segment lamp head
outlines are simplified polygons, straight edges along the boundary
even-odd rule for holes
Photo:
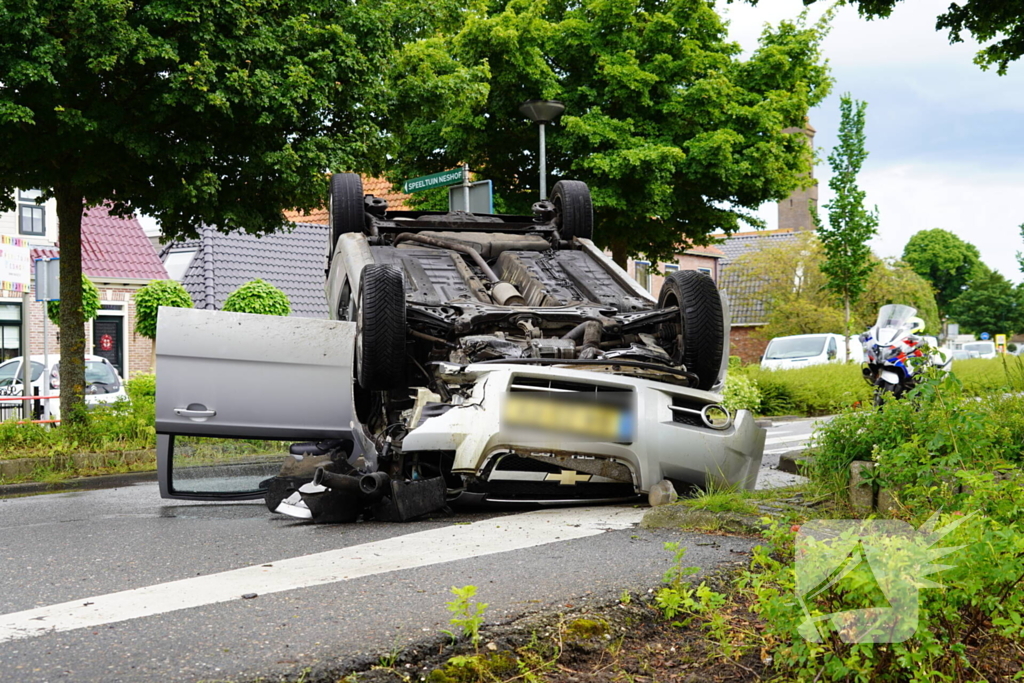
[[[536,123],[549,123],[554,120],[564,112],[565,107],[563,103],[559,101],[553,100],[532,99],[526,101],[520,105],[519,110],[522,114]]]

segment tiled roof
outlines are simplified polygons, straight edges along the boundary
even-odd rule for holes
[[[100,206],[87,209],[82,218],[82,265],[84,274],[91,278],[124,278],[148,280],[167,279],[167,274],[157,253],[137,219],[110,216],[107,207]]]
[[[259,278],[273,285],[285,293],[291,305],[291,316],[327,318],[327,306],[324,291],[324,272],[326,260],[327,228],[324,224],[299,223],[291,233],[283,232],[259,237],[242,233],[221,233],[206,227],[200,239],[173,243],[164,247],[163,256],[173,250],[197,249],[181,283],[191,296],[196,307],[220,309],[229,294],[246,282]]]
[[[90,279],[131,279],[146,280],[167,279],[167,273],[158,255],[137,219],[110,216],[106,206],[89,208],[83,215],[81,231],[82,247],[82,271]],[[32,247],[31,258],[59,258],[59,247]]]
[[[799,238],[799,233],[788,231],[747,233],[729,236],[719,245],[725,256],[720,262],[719,287],[730,298],[732,326],[754,326],[767,324],[767,317],[762,304],[757,298],[758,287],[756,283],[744,277],[740,269],[729,269],[729,264],[752,250],[765,248],[766,246],[788,242]]]
[[[363,177],[364,193],[369,194],[385,199],[388,203],[389,210],[409,210],[412,208],[406,203],[410,195],[394,191],[390,182],[384,179]]]
[[[388,208],[392,210],[407,210],[411,208],[405,203],[410,195],[393,191],[391,183],[384,179],[370,178],[363,176],[363,194],[371,194],[377,197],[384,198],[388,203]],[[327,208],[315,210],[308,215],[295,211],[284,212],[288,220],[298,223],[318,224],[325,225],[329,224],[329,218]]]
[[[711,245],[706,246],[694,246],[684,251],[685,254],[691,254],[711,257],[716,258],[723,258],[724,254],[717,246]]]

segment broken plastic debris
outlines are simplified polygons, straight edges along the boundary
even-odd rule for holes
[[[672,483],[668,479],[663,479],[650,488],[648,497],[649,503],[652,507],[673,503],[678,499],[678,495]]]

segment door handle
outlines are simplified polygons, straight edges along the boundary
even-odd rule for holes
[[[189,408],[174,408],[174,414],[191,419],[202,421],[216,415],[216,411],[211,409],[194,409],[190,406]]]

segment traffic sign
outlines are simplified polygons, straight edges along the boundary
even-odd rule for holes
[[[460,168],[447,171],[436,173],[415,178],[404,181],[403,186],[403,192],[409,194],[434,188],[462,182],[464,170]]]
[[[469,212],[476,214],[493,214],[493,198],[492,181],[485,180],[471,183],[469,189]],[[466,211],[464,187],[449,187],[449,207],[451,211]]]
[[[43,301],[60,300],[59,258],[36,258],[35,263],[35,301]]]
[[[981,340],[988,340],[990,339],[990,335],[986,332],[982,332],[979,336]]]

